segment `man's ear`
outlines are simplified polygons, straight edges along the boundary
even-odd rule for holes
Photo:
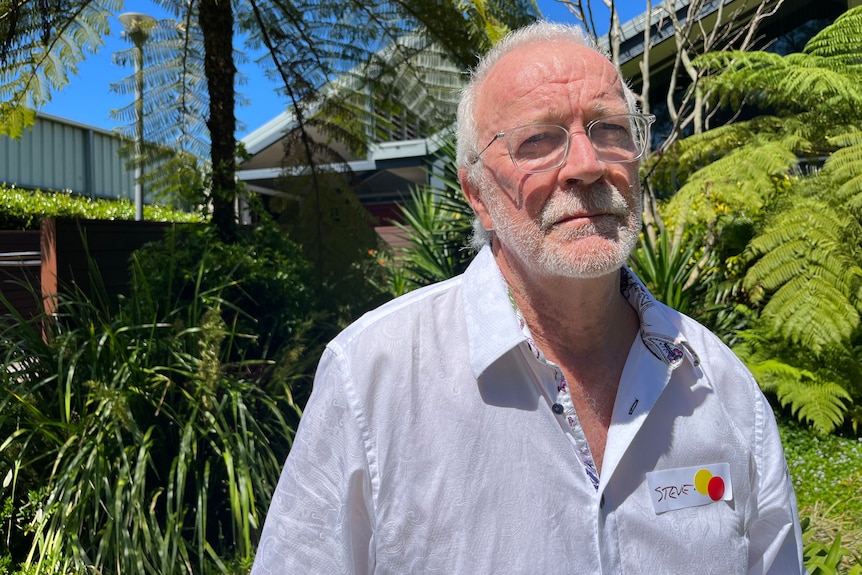
[[[485,204],[482,198],[478,187],[470,181],[467,175],[467,168],[461,167],[458,171],[458,176],[462,191],[467,201],[471,207],[479,221],[486,230],[493,230],[494,227]]]

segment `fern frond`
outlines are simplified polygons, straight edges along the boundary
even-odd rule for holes
[[[748,247],[753,255],[763,255],[750,268],[743,283],[743,287],[750,290],[757,284],[767,291],[772,292],[804,271],[805,267],[804,256],[811,250],[808,242],[797,237],[793,230],[783,229],[772,227],[770,232],[759,235],[750,242]]]
[[[862,5],[848,10],[842,14],[829,26],[818,33],[808,41],[803,52],[828,59],[833,67],[846,66],[850,68],[857,68],[861,66],[859,51],[859,34],[862,29]]]
[[[862,100],[862,95],[857,88],[859,78],[843,69],[831,69],[829,60],[812,55],[798,54],[791,54],[785,57],[786,66],[769,80],[777,80],[766,99],[772,104],[782,101],[797,104],[800,108],[823,107],[824,102],[828,106],[839,106],[839,109],[849,111],[856,110]]]
[[[859,263],[860,246],[847,241],[847,234],[859,226],[857,220],[847,213],[832,208],[829,202],[815,198],[794,198],[791,208],[780,211],[768,221],[759,235],[749,243],[748,252],[751,258],[758,258],[749,269],[744,279],[743,287],[755,293],[755,285],[770,294],[761,316],[779,333],[790,340],[819,352],[830,346],[846,344],[860,325],[860,302],[855,294],[858,275],[862,273]]]
[[[747,366],[763,391],[777,392],[778,389],[795,383],[806,378],[812,378],[813,374],[806,370],[787,363],[777,358],[770,358],[765,360],[756,362],[746,361]],[[738,355],[739,351],[735,346],[734,350]]]
[[[823,250],[843,243],[841,231],[854,223],[854,218],[848,214],[832,209],[828,201],[814,197],[791,196],[786,200],[790,207],[780,211],[769,218],[761,232],[749,243],[748,250],[754,258],[767,253],[766,259],[777,252],[788,260],[792,257],[803,257],[817,249]]]
[[[809,422],[813,427],[823,433],[829,433],[833,431],[843,423],[848,407],[852,402],[852,398],[846,390],[838,383],[829,381],[818,381],[814,382],[801,382],[789,383],[779,387],[776,394],[782,405],[789,406],[798,419]]]
[[[797,113],[815,107],[822,108],[827,101],[846,111],[857,109],[862,97],[857,88],[857,73],[848,74],[847,68],[832,69],[832,60],[809,54],[792,54],[782,57],[773,54],[758,52],[736,52],[719,59],[729,65],[718,75],[704,78],[704,88],[722,105],[737,107],[745,100],[760,108],[775,108],[781,116],[789,112]]]
[[[693,65],[707,74],[701,80],[704,91],[709,93],[720,104],[737,109],[745,99],[759,101],[761,94],[767,94],[762,89],[775,85],[777,73],[785,65],[781,55],[764,52],[724,51],[726,52],[709,52],[701,55],[693,60]]]
[[[761,328],[744,330],[740,335],[741,344],[734,347],[734,351],[750,370],[764,392],[774,393],[781,405],[790,407],[793,414],[802,421],[806,422],[822,432],[829,433],[842,424],[852,403],[852,396],[849,390],[853,383],[848,381],[849,387],[839,382],[844,372],[821,367],[831,361],[828,357],[815,355],[809,350],[799,348],[776,339]]]
[[[687,181],[671,199],[667,205],[668,218],[675,222],[681,217],[691,223],[710,223],[722,214],[729,213],[741,217],[759,212],[767,198],[772,194],[775,188],[774,176],[786,173],[797,161],[796,155],[779,144],[770,142],[762,145],[745,146],[705,166],[690,176]]]
[[[836,201],[847,205],[862,224],[862,133],[858,131],[835,138],[836,144],[846,146],[833,153],[824,164],[824,173],[832,178],[838,187],[836,194]]]
[[[777,290],[769,300],[762,312],[762,317],[778,334],[795,343],[806,347],[818,353],[831,346],[843,345],[859,326],[860,318],[859,313],[846,294],[833,283],[817,277],[796,276]]]
[[[862,223],[862,172],[860,174],[847,181],[839,187],[836,194],[836,198],[840,201],[844,201],[851,212],[855,214]]]

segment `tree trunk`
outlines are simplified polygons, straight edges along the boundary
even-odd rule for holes
[[[233,31],[234,17],[230,0],[199,0],[199,20],[205,50],[204,65],[210,99],[207,125],[210,132],[212,168],[211,195],[212,209],[212,224],[216,226],[222,241],[231,242],[236,238],[236,212],[237,186],[235,178],[236,166],[235,151],[236,147],[235,88],[236,69],[233,58]]]

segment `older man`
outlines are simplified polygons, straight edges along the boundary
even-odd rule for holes
[[[253,573],[441,573],[445,574],[802,573],[800,533],[793,492],[772,412],[749,373],[720,341],[696,322],[657,303],[625,265],[642,225],[638,165],[647,145],[650,117],[637,113],[633,97],[615,69],[578,28],[539,22],[506,37],[478,66],[458,108],[460,184],[477,217],[479,243],[487,242],[464,275],[406,295],[364,316],[330,343],[320,363],[312,394],[266,521]]]

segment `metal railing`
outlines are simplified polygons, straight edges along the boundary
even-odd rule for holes
[[[41,264],[41,251],[19,251],[17,252],[0,252],[0,267],[39,267]]]

